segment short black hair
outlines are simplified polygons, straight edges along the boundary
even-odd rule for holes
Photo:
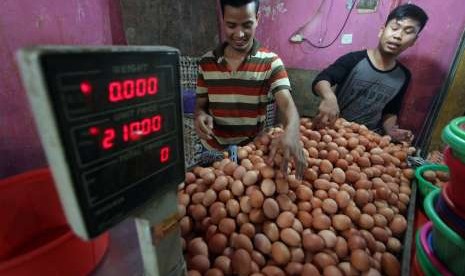
[[[227,5],[235,7],[241,7],[253,2],[255,3],[256,14],[258,14],[259,6],[259,0],[221,0],[221,9],[223,17],[224,15],[224,7]]]
[[[418,33],[420,33],[426,24],[428,20],[428,17],[424,10],[417,6],[413,4],[404,4],[397,7],[391,11],[386,21],[385,26],[387,26],[388,22],[392,20],[392,19],[401,20],[406,18],[410,18],[419,22],[420,24],[420,29]]]

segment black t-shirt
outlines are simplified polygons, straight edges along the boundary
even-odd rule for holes
[[[382,117],[386,114],[393,114],[398,115],[406,89],[410,80],[411,75],[408,69],[398,62],[393,69],[386,71],[382,71],[374,67],[368,56],[367,50],[352,52],[341,57],[334,63],[320,73],[313,82],[312,89],[318,81],[325,80],[331,83],[332,86],[337,84],[336,95],[341,114],[341,116],[347,120],[366,125],[370,129],[376,131],[382,131]]]

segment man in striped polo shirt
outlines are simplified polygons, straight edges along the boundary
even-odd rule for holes
[[[221,0],[221,5],[224,24],[225,42],[214,50],[205,54],[199,63],[199,74],[197,84],[197,95],[195,117],[195,125],[196,131],[206,149],[222,150],[231,145],[241,145],[249,142],[264,129],[267,104],[274,100],[278,108],[284,116],[285,132],[280,138],[272,142],[268,161],[271,162],[278,148],[282,149],[285,162],[283,168],[287,168],[287,163],[293,156],[296,166],[297,174],[300,178],[307,164],[299,138],[299,117],[294,103],[290,94],[290,83],[286,71],[280,58],[275,54],[260,46],[254,38],[258,20],[259,0]]]

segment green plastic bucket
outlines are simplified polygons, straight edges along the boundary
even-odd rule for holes
[[[454,119],[443,129],[442,136],[442,140],[448,144],[452,148],[454,155],[458,158],[465,164],[465,117],[459,117]]]
[[[419,183],[419,188],[421,193],[423,197],[425,197],[431,192],[436,190],[440,190],[440,188],[427,180],[423,177],[423,173],[428,170],[437,171],[449,172],[449,168],[445,165],[437,164],[427,164],[417,168],[415,171],[415,175]]]
[[[442,263],[446,265],[451,272],[457,275],[465,275],[465,263],[464,259],[465,253],[465,239],[448,227],[435,211],[435,202],[440,194],[440,190],[435,190],[428,195],[423,202],[425,211],[427,215],[433,223],[432,238],[432,246],[436,256],[439,258]]]
[[[424,251],[423,247],[421,243],[420,236],[421,229],[417,230],[415,241],[416,239],[416,252],[417,260],[420,266],[423,273],[427,276],[441,276],[441,274],[430,262],[425,251]]]

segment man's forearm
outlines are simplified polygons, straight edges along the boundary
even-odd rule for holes
[[[291,96],[289,91],[285,91],[284,93],[280,92],[276,93],[276,99],[279,110],[283,113],[284,117],[284,127],[286,130],[293,131],[298,131],[299,129],[299,115],[296,107]]]
[[[397,116],[393,114],[388,114],[383,117],[383,127],[386,132],[388,132],[398,127],[397,122]]]
[[[196,100],[195,109],[194,113],[196,117],[197,116],[201,114],[206,114],[207,112],[207,108],[208,100],[206,99],[201,98],[197,97]]]
[[[331,88],[331,84],[327,81],[325,80],[321,80],[323,81],[319,81],[314,87],[314,91],[323,99],[336,99],[336,95],[335,94]]]

